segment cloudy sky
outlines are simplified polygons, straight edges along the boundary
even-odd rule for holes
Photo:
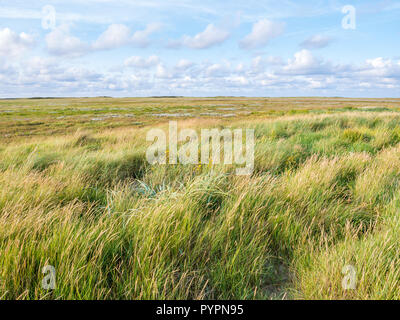
[[[337,96],[360,97],[400,97],[400,0],[321,1],[313,0],[170,0],[71,0],[44,1],[0,0],[0,97],[63,96],[142,96],[165,95],[204,96]]]

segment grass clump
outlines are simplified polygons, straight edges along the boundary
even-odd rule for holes
[[[370,135],[365,132],[360,131],[362,130],[352,129],[345,129],[342,134],[342,139],[351,143],[354,143],[360,141],[368,142],[372,139],[371,135]]]

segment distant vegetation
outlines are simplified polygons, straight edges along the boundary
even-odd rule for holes
[[[0,106],[0,297],[7,299],[400,299],[400,250],[398,244],[400,228],[400,100],[368,100],[303,98],[279,99],[212,98],[158,99],[94,99],[21,100],[2,100]],[[209,127],[254,128],[256,137],[255,170],[251,177],[235,176],[233,166],[149,165],[146,160],[146,132],[155,126],[166,129],[169,119],[178,120],[178,125],[198,129]],[[42,269],[47,264],[56,268],[56,290],[42,290]],[[356,290],[344,290],[342,268],[347,265],[355,266],[356,274]]]

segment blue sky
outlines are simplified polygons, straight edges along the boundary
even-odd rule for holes
[[[400,1],[384,0],[337,1],[241,0],[230,1],[206,0],[199,1],[185,0],[141,0],[31,1],[0,1],[0,97],[61,96],[142,96],[165,95],[204,96],[228,95],[233,96],[336,96],[359,97],[400,97]],[[343,7],[351,8],[344,13]]]

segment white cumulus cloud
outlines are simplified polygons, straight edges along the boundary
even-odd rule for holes
[[[158,23],[152,23],[147,25],[145,29],[137,31],[132,35],[130,29],[126,25],[120,24],[114,24],[110,25],[106,31],[100,35],[96,42],[92,45],[95,50],[103,50],[112,49],[120,47],[127,45],[131,45],[144,48],[150,45],[150,41],[149,39],[150,35],[161,29],[161,25]]]
[[[133,45],[140,47],[147,47],[150,43],[149,37],[154,33],[160,30],[162,26],[160,23],[149,23],[144,30],[136,31],[133,35],[131,40]]]
[[[0,55],[9,57],[17,56],[21,54],[28,49],[33,46],[34,42],[33,36],[30,35],[23,32],[19,34],[15,32],[8,28],[3,28],[5,29],[0,29]]]
[[[130,45],[143,48],[148,46],[150,42],[149,36],[161,28],[161,25],[157,23],[152,23],[147,25],[145,29],[137,31],[131,35],[130,29],[126,25],[120,24],[112,24],[91,44],[87,43],[76,37],[70,34],[69,26],[65,24],[58,27],[46,35],[46,43],[49,52],[54,55],[74,57],[78,57],[90,52],[105,50],[115,49],[123,46]]]
[[[229,38],[230,32],[221,28],[216,27],[214,24],[209,24],[205,30],[191,37],[192,36],[185,35],[182,40],[182,44],[190,48],[197,49],[205,49],[222,43]]]
[[[128,44],[130,40],[130,29],[126,26],[122,24],[113,24],[108,27],[106,31],[100,35],[93,45],[94,50],[102,50],[116,48]]]
[[[62,56],[78,57],[88,52],[90,48],[89,46],[78,38],[70,34],[69,26],[65,24],[58,27],[46,35],[46,42],[48,51],[52,54]]]
[[[257,22],[253,25],[251,33],[247,35],[244,39],[241,40],[239,44],[241,48],[248,49],[258,48],[266,46],[271,39],[277,37],[283,33],[285,28],[285,24],[281,22],[277,22],[271,21],[267,19],[264,19]]]
[[[286,73],[301,75],[301,74],[305,75],[312,74],[325,74],[331,72],[331,66],[326,62],[322,61],[314,56],[309,50],[304,49],[294,54],[294,59],[289,59],[288,64],[283,68],[283,72]]]
[[[334,40],[331,37],[322,35],[315,35],[307,39],[300,44],[301,47],[308,49],[318,49],[326,47]]]

